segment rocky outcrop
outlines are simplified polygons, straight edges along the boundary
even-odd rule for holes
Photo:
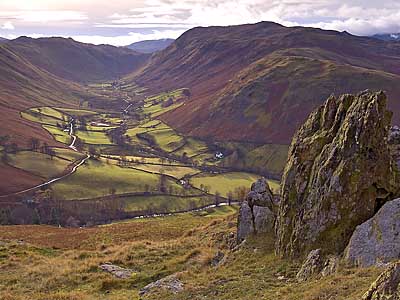
[[[374,93],[366,91],[356,95],[344,95],[338,98],[330,96],[324,105],[314,111],[305,123],[296,133],[291,144],[281,184],[281,199],[276,224],[277,239],[276,253],[286,256],[303,256],[312,249],[320,248],[323,253],[341,253],[345,248],[356,226],[371,218],[386,201],[392,199],[396,193],[397,168],[390,153],[388,143],[388,134],[392,113],[386,109],[386,95],[382,92]]]
[[[275,205],[274,197],[268,183],[264,177],[252,184],[251,190],[244,201],[241,204],[238,219],[237,239],[239,243],[251,234],[262,233],[274,233],[274,228],[275,214],[273,213]]]
[[[174,275],[171,275],[151,283],[147,285],[139,291],[140,296],[143,296],[150,293],[155,290],[159,290],[162,289],[170,291],[173,293],[177,293],[182,291],[184,287],[183,283],[179,280],[176,274],[172,274]]]
[[[362,300],[400,300],[400,291],[399,287],[400,281],[400,263],[398,262],[392,264],[388,269],[383,272],[371,286],[369,290],[363,295]]]
[[[356,228],[345,251],[344,257],[349,263],[364,267],[388,262],[396,259],[400,259],[400,199],[386,202],[376,215]]]
[[[124,268],[111,264],[108,263],[100,265],[100,268],[104,271],[109,273],[113,275],[114,277],[122,279],[127,279],[129,278],[135,273],[134,270]]]

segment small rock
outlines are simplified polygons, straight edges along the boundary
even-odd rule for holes
[[[362,300],[400,300],[400,291],[399,287],[400,281],[400,263],[398,262],[392,264],[388,269],[383,272],[371,286],[367,292],[363,295]]]
[[[99,266],[104,271],[110,273],[114,276],[121,279],[127,279],[131,277],[135,272],[133,270],[124,268],[114,265],[106,263]]]
[[[308,280],[314,275],[319,274],[323,267],[323,263],[321,255],[321,250],[319,249],[315,249],[317,250],[312,250],[308,255],[306,259],[298,273],[297,272],[296,278],[299,282],[303,282]]]
[[[219,251],[215,254],[215,255],[211,261],[211,265],[215,267],[221,264],[222,261],[224,260],[225,256],[223,252]]]
[[[178,279],[176,274],[173,274],[149,284],[140,290],[139,295],[142,296],[149,293],[150,292],[155,289],[163,289],[168,290],[176,294],[177,293],[183,290],[184,286],[182,282]]]
[[[321,274],[324,278],[325,277],[333,274],[336,273],[339,266],[339,258],[335,256],[330,256],[325,262],[322,269]]]

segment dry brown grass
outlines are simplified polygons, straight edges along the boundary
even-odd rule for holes
[[[299,285],[294,278],[300,263],[278,259],[273,253],[273,238],[266,236],[256,241],[252,241],[235,253],[228,250],[230,233],[235,231],[235,211],[230,210],[223,214],[219,213],[201,217],[189,214],[161,219],[153,219],[134,221],[87,229],[61,229],[44,226],[38,227],[33,226],[1,227],[0,241],[8,240],[3,246],[0,242],[0,299],[11,300],[27,299],[52,300],[84,300],[101,299],[112,300],[139,299],[138,292],[146,284],[171,274],[178,273],[186,289],[177,295],[166,291],[158,291],[149,295],[145,299],[177,300],[182,299],[223,299],[320,300],[357,300],[381,271],[376,269],[350,269],[342,267],[337,274],[321,279],[315,279]],[[99,264],[109,262],[136,271],[130,279],[117,279],[99,269]],[[212,267],[210,263],[218,249],[227,254],[226,261],[218,267]],[[278,276],[285,276],[285,280],[278,280]]]

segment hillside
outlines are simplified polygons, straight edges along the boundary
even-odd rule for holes
[[[158,40],[147,40],[134,43],[126,47],[128,48],[141,53],[152,53],[163,50],[173,43],[175,39],[162,39]]]
[[[263,143],[288,144],[295,130],[304,120],[311,110],[332,93],[338,94],[368,89],[385,89],[392,101],[388,106],[395,111],[394,122],[400,123],[400,106],[396,101],[400,93],[398,85],[400,70],[400,46],[395,43],[386,42],[370,38],[352,36],[347,33],[300,27],[288,28],[275,23],[262,22],[256,24],[222,27],[195,28],[186,32],[169,47],[153,56],[146,67],[140,73],[127,77],[132,81],[156,91],[185,87],[190,89],[192,93],[191,99],[179,108],[163,115],[161,119],[183,133],[201,137],[213,137],[219,140],[231,140]]]
[[[134,71],[143,66],[147,59],[148,55],[124,48],[120,48],[108,45],[95,45],[80,43],[71,39],[59,38],[44,38],[34,39],[26,37],[21,37],[8,43],[8,47],[13,51],[26,59],[36,66],[62,78],[73,81],[86,83],[90,82],[112,80]]]
[[[3,271],[0,275],[0,299],[37,299],[43,300],[72,299],[92,300],[97,299],[122,300],[156,299],[169,300],[206,299],[220,300],[237,299],[293,300],[298,299],[316,299],[359,300],[370,284],[380,272],[379,268],[360,269],[343,267],[337,273],[321,279],[301,283],[297,283],[295,276],[299,266],[298,262],[278,258],[273,253],[271,238],[267,237],[261,241],[251,241],[239,249],[234,247],[236,208],[222,207],[201,212],[163,218],[151,218],[140,220],[133,220],[91,228],[60,228],[48,226],[3,226],[0,235],[1,248],[0,265]],[[176,285],[184,287],[175,291],[166,286],[156,287],[143,293],[145,285],[168,276],[176,277]],[[115,265],[130,275],[117,277],[115,272],[109,274],[100,267],[106,263]]]
[[[388,34],[378,34],[371,36],[374,38],[386,41],[400,41],[400,34],[398,33],[392,33]]]

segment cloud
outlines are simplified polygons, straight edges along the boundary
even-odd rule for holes
[[[108,44],[118,46],[126,46],[138,41],[147,40],[154,40],[167,38],[171,38],[175,39],[179,37],[185,30],[166,30],[162,31],[154,30],[150,33],[146,34],[134,32],[130,32],[130,33],[126,35],[112,36],[90,35],[79,35],[71,36],[74,40],[85,43],[89,43],[98,45],[101,44]]]
[[[12,11],[0,12],[0,18],[5,18],[14,19],[21,22],[34,23],[39,23],[69,21],[78,21],[87,20],[88,16],[83,12],[78,11],[58,10],[54,11],[48,10],[42,10],[38,11]]]
[[[1,26],[0,27],[2,30],[14,30],[15,28],[13,24],[10,22],[8,21],[6,22]]]
[[[273,21],[288,26],[309,26],[348,32],[358,35],[369,35],[377,33],[395,33],[400,32],[400,2],[396,0],[321,0],[133,0],[98,1],[94,0],[0,0],[0,29],[12,28],[8,23],[17,28],[11,33],[26,35],[37,33],[43,34],[48,36],[58,31],[59,35],[70,35],[80,40],[95,43],[111,43],[116,45],[127,44],[138,38],[145,39],[159,37],[176,37],[185,30],[196,26],[225,25],[232,25],[265,21]]]

